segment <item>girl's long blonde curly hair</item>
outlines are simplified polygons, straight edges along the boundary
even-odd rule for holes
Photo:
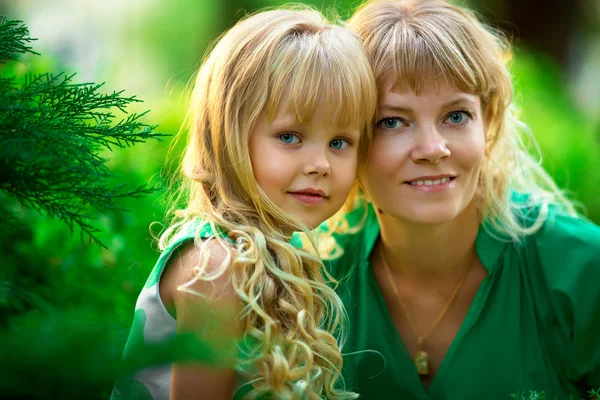
[[[577,215],[573,205],[558,188],[553,180],[526,148],[528,143],[536,148],[535,140],[527,128],[518,118],[518,111],[513,102],[513,85],[508,67],[512,57],[509,42],[501,32],[483,24],[473,12],[443,0],[371,0],[362,4],[347,23],[361,38],[371,61],[379,88],[386,79],[394,79],[395,88],[410,89],[417,94],[428,85],[446,82],[462,91],[480,96],[485,119],[486,150],[478,187],[479,210],[483,219],[488,221],[500,232],[517,241],[539,229],[546,219],[549,205],[554,204],[570,215]],[[526,215],[533,206],[538,211],[535,216]],[[527,194],[515,200],[514,193]]]
[[[245,307],[241,317],[246,343],[254,343],[246,359],[241,360],[238,370],[253,387],[249,397],[254,398],[264,394],[283,399],[302,398],[355,398],[355,394],[345,391],[341,378],[342,362],[340,336],[345,314],[341,300],[327,284],[322,262],[315,254],[294,248],[289,242],[292,231],[307,231],[303,224],[277,207],[257,185],[250,162],[248,144],[251,130],[261,111],[272,119],[282,100],[299,121],[308,121],[317,111],[324,112],[335,127],[363,127],[360,145],[364,151],[370,140],[371,124],[377,101],[375,82],[367,56],[357,36],[345,28],[328,22],[319,12],[303,7],[296,7],[261,12],[243,19],[223,35],[200,68],[195,81],[188,118],[189,133],[174,201],[174,220],[161,238],[160,245],[164,248],[190,221],[199,219],[228,234],[232,260],[209,277],[199,268],[198,278],[209,280],[221,276],[230,265],[233,288]]]

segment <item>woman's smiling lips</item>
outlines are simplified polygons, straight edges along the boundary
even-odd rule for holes
[[[426,176],[421,176],[417,178],[405,181],[404,184],[406,184],[410,187],[416,190],[427,193],[435,193],[444,191],[452,187],[456,176],[454,175],[444,174],[446,175]]]
[[[316,205],[320,204],[328,198],[323,191],[311,188],[306,188],[308,189],[303,189],[295,191],[289,191],[288,193],[301,202],[310,205]]]

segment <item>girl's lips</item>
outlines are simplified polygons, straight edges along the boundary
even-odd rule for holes
[[[310,205],[316,205],[320,204],[325,201],[326,198],[322,195],[303,192],[289,192],[289,194],[293,196],[296,199],[302,202],[303,203]]]

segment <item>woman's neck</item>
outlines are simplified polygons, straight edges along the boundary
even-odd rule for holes
[[[435,225],[416,224],[403,220],[399,220],[388,215],[377,213],[380,226],[380,234],[379,251],[383,251],[390,267],[395,274],[399,274],[406,280],[414,283],[430,284],[435,281],[455,281],[457,277],[463,275],[473,264],[477,259],[475,244],[480,222],[475,200],[461,214],[451,221],[443,224]]]

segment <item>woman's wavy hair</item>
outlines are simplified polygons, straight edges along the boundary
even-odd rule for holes
[[[370,0],[361,5],[348,22],[349,27],[359,35],[371,60],[378,86],[392,78],[394,89],[410,89],[417,94],[429,85],[447,83],[460,90],[480,97],[484,116],[486,143],[485,157],[482,167],[477,194],[479,210],[483,220],[489,221],[501,233],[516,241],[538,230],[546,219],[549,205],[555,204],[568,214],[576,215],[574,208],[540,164],[527,150],[528,145],[538,149],[533,135],[517,117],[518,113],[513,103],[513,87],[508,67],[512,54],[509,42],[501,32],[480,22],[473,12],[442,0]],[[524,193],[527,199],[515,201],[514,192]],[[538,211],[536,216],[526,215],[532,207]]]
[[[231,273],[233,288],[245,306],[240,319],[244,327],[244,343],[254,343],[247,360],[241,360],[238,370],[253,387],[249,397],[254,398],[267,393],[274,398],[356,398],[355,394],[345,390],[341,376],[342,357],[340,352],[345,313],[340,299],[326,283],[331,277],[324,271],[322,262],[314,253],[294,248],[290,242],[291,231],[308,231],[302,223],[276,206],[259,187],[253,174],[248,146],[251,130],[261,111],[272,119],[282,101],[299,121],[308,121],[318,112],[324,112],[333,127],[362,127],[361,153],[366,155],[377,98],[375,81],[368,58],[356,34],[325,19],[321,13],[304,6],[293,6],[286,9],[264,11],[244,18],[222,36],[197,73],[188,116],[189,132],[173,202],[174,219],[161,238],[160,244],[163,249],[190,221],[199,220],[212,224],[214,229],[226,232],[230,241]],[[215,279],[225,273],[227,262],[215,273],[209,275],[199,266],[196,277],[207,280]]]

